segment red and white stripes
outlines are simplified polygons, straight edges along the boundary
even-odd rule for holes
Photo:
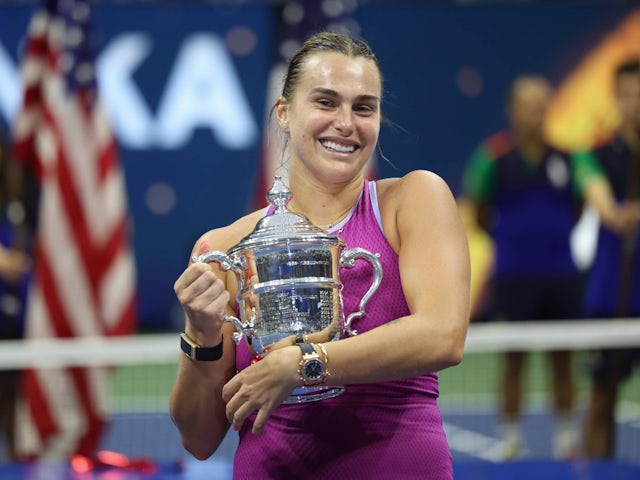
[[[34,168],[40,181],[40,196],[34,254],[34,277],[28,298],[26,324],[26,338],[84,337],[130,333],[135,314],[135,276],[134,259],[129,243],[129,224],[124,179],[119,163],[114,138],[88,78],[93,75],[92,64],[68,66],[75,61],[66,45],[83,41],[83,28],[70,24],[69,18],[87,15],[87,3],[76,1],[70,12],[61,12],[62,7],[55,6],[37,13],[31,23],[23,67],[25,101],[13,130],[17,157]],[[98,447],[103,425],[107,418],[107,371],[103,368],[42,369],[25,372],[24,403],[19,410],[18,437],[20,451],[27,456],[56,459],[67,458],[74,453],[90,454]],[[70,85],[69,75],[76,75],[76,84]]]

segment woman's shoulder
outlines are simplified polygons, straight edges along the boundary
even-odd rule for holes
[[[440,176],[433,172],[426,170],[414,170],[401,177],[389,178],[381,179],[376,181],[376,188],[380,204],[405,200],[414,202],[418,199],[436,198],[442,195],[451,195],[451,191],[446,183]]]
[[[196,242],[194,246],[193,253],[198,254],[205,250],[209,251],[214,250],[220,250],[225,252],[238,243],[253,231],[257,223],[262,217],[264,210],[262,209],[250,213],[236,220],[231,224],[221,227],[212,229],[202,234]]]
[[[383,179],[376,182],[377,197],[383,224],[383,230],[388,241],[397,253],[401,244],[402,231],[407,232],[407,228],[418,230],[426,225],[441,225],[443,217],[447,219],[457,213],[454,199],[449,188],[442,178],[433,172],[422,170],[416,170],[408,173],[402,177]]]

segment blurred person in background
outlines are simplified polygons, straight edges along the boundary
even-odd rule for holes
[[[589,275],[584,301],[585,315],[590,318],[640,317],[640,237],[639,233],[640,213],[640,58],[619,65],[614,74],[614,95],[620,119],[619,127],[610,140],[589,152],[575,154],[574,161],[579,187],[586,201],[597,210],[600,218],[600,226],[594,260]],[[590,401],[585,420],[584,433],[585,453],[589,458],[599,459],[613,457],[615,449],[615,426],[614,411],[621,382],[629,377],[634,363],[640,360],[640,349],[605,350],[594,353],[591,365],[592,383]]]
[[[31,267],[29,252],[29,236],[27,204],[24,200],[26,192],[23,174],[15,163],[11,161],[7,143],[0,131],[0,340],[23,338],[24,310],[28,278]],[[0,369],[0,429],[5,435],[7,447],[7,455],[10,460],[18,460],[15,448],[14,429],[15,411],[20,378],[20,371]]]
[[[544,138],[543,126],[553,87],[546,79],[537,75],[524,75],[514,79],[507,98],[506,111],[510,127],[490,137],[475,150],[469,161],[463,177],[463,201],[473,205],[477,223],[489,232],[494,242],[495,257],[490,285],[491,296],[488,319],[515,321],[574,319],[580,315],[581,278],[573,259],[570,244],[570,234],[578,217],[579,207],[574,195],[569,157],[548,144]],[[574,455],[578,436],[572,420],[574,393],[570,351],[551,351],[550,355],[554,409],[556,414],[553,452],[554,458],[564,458]],[[510,351],[505,354],[502,378],[501,424],[505,458],[512,459],[519,456],[523,448],[519,421],[522,405],[522,376],[526,359],[526,352]]]

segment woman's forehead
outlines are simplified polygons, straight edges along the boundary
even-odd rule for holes
[[[319,52],[309,56],[305,61],[302,68],[299,86],[304,89],[323,88],[355,90],[359,90],[358,94],[381,96],[381,82],[379,70],[373,60],[360,56],[348,56],[340,53],[330,52]]]

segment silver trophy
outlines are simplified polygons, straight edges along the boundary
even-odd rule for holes
[[[337,236],[331,235],[310,223],[305,217],[288,210],[286,206],[292,194],[277,175],[275,181],[267,196],[268,201],[276,207],[274,213],[261,219],[253,231],[227,252],[212,251],[193,258],[194,262],[217,262],[223,271],[231,270],[237,278],[240,319],[228,315],[226,320],[235,324],[234,340],[238,345],[244,337],[252,354],[261,355],[267,347],[286,337],[308,338],[310,342],[319,343],[338,339],[341,329],[348,335],[356,335],[357,331],[352,328],[352,322],[365,315],[365,306],[380,284],[382,277],[382,269],[377,256],[361,248],[345,249],[345,242]],[[345,322],[341,292],[343,287],[339,277],[339,269],[353,267],[359,258],[369,261],[373,267],[372,284],[359,303],[359,311],[352,313]],[[317,385],[300,387],[294,390],[284,403],[300,403],[338,396],[345,390],[342,386]]]

